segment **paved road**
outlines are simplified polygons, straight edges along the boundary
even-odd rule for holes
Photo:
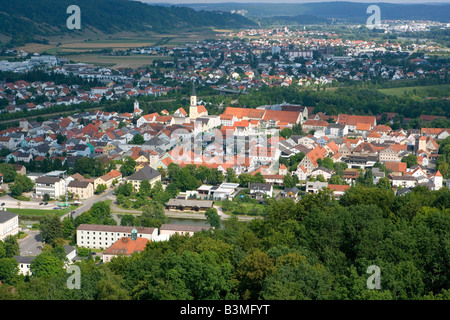
[[[99,195],[95,195],[89,198],[90,199],[83,200],[82,204],[73,211],[76,211],[72,214],[72,218],[76,218],[84,212],[89,210],[94,203],[103,201],[107,200],[113,195],[114,189],[115,188],[110,188],[107,190]],[[61,220],[70,215],[71,213],[69,212],[61,217]]]
[[[28,236],[22,239],[17,240],[20,247],[20,255],[23,256],[36,256],[41,253],[41,249],[38,249],[39,246],[43,246],[43,244],[41,240],[40,233],[39,231],[31,230],[25,230],[25,232]]]

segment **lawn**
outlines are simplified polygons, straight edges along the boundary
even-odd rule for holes
[[[12,208],[8,208],[7,211],[18,214],[20,216],[42,216],[50,214],[57,214],[58,216],[62,216],[67,213],[75,209],[77,207],[75,206],[70,206],[66,209],[57,209],[59,210],[51,209],[24,209]]]
[[[421,86],[403,87],[393,88],[383,89],[379,89],[379,91],[387,95],[400,96],[404,95],[405,91],[408,94],[414,91],[415,90],[419,91],[422,90],[431,90],[429,89],[437,90],[441,90],[445,91],[446,90],[450,90],[450,85],[432,85],[428,86]]]
[[[231,204],[232,209],[231,210],[227,210],[223,209],[223,201],[214,201],[214,205],[215,205],[222,208],[224,213],[226,214],[230,214],[247,215],[247,213],[251,211],[250,210],[254,208],[258,209],[263,210],[265,209],[267,205],[261,204],[262,203],[247,202],[238,202],[232,201]],[[235,212],[239,211],[239,206],[247,212],[240,213]]]

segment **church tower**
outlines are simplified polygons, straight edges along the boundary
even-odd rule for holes
[[[196,95],[194,83],[192,85],[192,91],[190,99],[190,103],[189,116],[191,119],[196,119],[198,115],[197,114],[197,97]]]

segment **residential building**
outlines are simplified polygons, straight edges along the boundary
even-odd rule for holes
[[[58,199],[65,194],[66,190],[66,183],[63,179],[59,177],[49,176],[41,176],[36,179],[35,184],[35,193],[37,197],[42,197],[47,194],[53,199]]]
[[[159,171],[150,167],[151,166],[146,166],[128,177],[128,182],[132,184],[135,191],[139,192],[140,185],[143,180],[146,180],[150,182],[151,186],[153,186],[157,181],[161,181],[161,175]]]
[[[68,192],[70,192],[74,197],[75,198],[82,200],[87,199],[93,196],[95,191],[94,188],[93,184],[87,181],[80,181],[74,180],[68,183]]]
[[[133,229],[137,229],[137,237],[146,239],[152,241],[157,236],[158,230],[155,228],[150,228],[140,227],[136,228],[129,226],[117,226],[105,225],[85,224],[81,224],[77,229],[77,246],[86,248],[95,249],[108,248],[118,240],[124,237],[130,237]]]
[[[14,213],[4,210],[0,210],[0,241],[2,241],[9,236],[13,236],[19,233],[19,222],[18,215]]]

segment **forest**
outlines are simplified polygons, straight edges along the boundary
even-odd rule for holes
[[[306,194],[298,203],[290,199],[268,201],[266,217],[240,223],[235,216],[223,221],[221,226],[189,236],[173,236],[167,241],[149,243],[144,251],[128,257],[118,257],[107,263],[101,263],[89,257],[75,264],[81,269],[81,289],[68,289],[67,282],[69,276],[64,269],[64,257],[61,240],[69,221],[58,222],[61,228],[43,228],[44,236],[52,236],[54,240],[47,243],[43,251],[31,264],[32,276],[17,276],[17,264],[13,258],[19,247],[13,238],[0,242],[0,300],[397,300],[450,300],[450,191],[446,188],[433,192],[420,185],[404,196],[396,196],[391,188],[361,182],[349,189],[340,199],[335,199],[327,189],[315,194]],[[369,289],[366,282],[370,275],[367,271],[370,266],[380,267],[380,289]],[[109,220],[108,206],[100,202],[89,212],[90,216]]]

